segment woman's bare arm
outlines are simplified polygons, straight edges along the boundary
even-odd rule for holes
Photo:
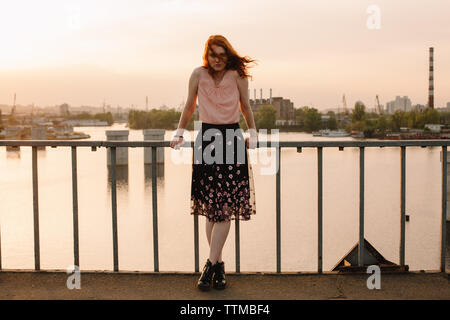
[[[240,94],[240,105],[241,111],[244,116],[250,136],[250,140],[246,137],[246,144],[249,148],[254,149],[257,145],[257,136],[256,127],[252,110],[249,103],[248,90],[248,78],[241,78],[237,73],[236,80]]]
[[[241,111],[244,116],[247,126],[248,129],[256,129],[253,113],[250,106],[249,102],[248,91],[248,78],[241,78],[238,74],[236,79],[240,94],[240,105]]]
[[[192,73],[189,80],[188,91],[188,97],[180,118],[176,134],[173,139],[170,143],[170,147],[176,149],[179,144],[183,139],[183,133],[187,126],[192,116],[195,111],[197,98],[197,93],[199,78],[198,74],[199,68],[196,68]]]
[[[178,128],[185,129],[190,120],[190,119],[195,111],[197,98],[197,94],[199,78],[198,74],[199,68],[196,68],[192,73],[189,80],[188,91],[188,97],[186,103],[179,121]]]

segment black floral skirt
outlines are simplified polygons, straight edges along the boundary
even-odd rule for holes
[[[244,220],[250,220],[251,215],[256,214],[255,188],[253,178],[252,167],[248,160],[248,151],[245,144],[241,129],[238,122],[230,124],[213,124],[202,122],[201,129],[198,133],[194,143],[193,154],[191,194],[191,215],[205,215],[209,221],[217,222],[228,221],[235,219]]]

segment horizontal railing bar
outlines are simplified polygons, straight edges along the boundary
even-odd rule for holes
[[[439,139],[437,140],[389,140],[367,141],[273,141],[258,141],[257,147],[273,147],[277,148],[296,147],[309,147],[313,148],[320,147],[389,147],[412,146],[428,147],[437,146],[450,146],[450,139]],[[95,147],[170,147],[170,141],[93,141],[41,140],[0,140],[0,146],[45,146],[56,147],[60,146]],[[195,141],[186,141],[181,147],[193,147]]]
[[[85,146],[90,147],[92,146],[101,147],[104,141],[85,141],[79,140],[75,141],[71,140],[70,141],[66,140],[0,140],[0,146],[57,146],[75,146],[80,147]]]

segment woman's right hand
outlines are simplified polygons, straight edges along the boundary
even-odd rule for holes
[[[170,147],[176,150],[179,149],[180,146],[183,142],[183,138],[182,136],[176,137],[178,136],[174,137],[170,143]]]

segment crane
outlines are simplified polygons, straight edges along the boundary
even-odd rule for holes
[[[376,97],[378,112],[381,116],[383,114],[383,110],[382,109],[379,101],[379,97],[377,93]]]

